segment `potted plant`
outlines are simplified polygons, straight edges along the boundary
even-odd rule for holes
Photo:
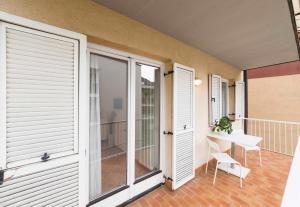
[[[227,116],[222,117],[218,122],[216,122],[212,130],[215,132],[218,132],[222,134],[231,134],[233,130],[232,128],[232,124],[230,120]]]

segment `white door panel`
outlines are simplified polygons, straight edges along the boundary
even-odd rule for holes
[[[173,178],[172,189],[174,190],[181,186],[193,178],[195,174],[194,170],[194,84],[194,69],[178,64],[174,64],[173,71],[174,69],[173,84],[173,131],[172,154],[172,180]]]
[[[244,82],[240,81],[236,81],[235,84],[235,109],[236,119],[239,119],[244,117],[244,106],[245,102],[244,91],[245,89]]]

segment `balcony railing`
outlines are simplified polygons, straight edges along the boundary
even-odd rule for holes
[[[154,130],[153,128],[149,127],[149,122],[150,118],[144,118],[136,120],[136,135],[138,135],[135,141],[135,160],[140,164],[146,168],[153,169],[158,159],[155,155],[158,155],[159,145],[156,140],[153,139],[152,134]],[[102,159],[109,159],[116,156],[123,155],[127,153],[127,120],[122,120],[118,121],[111,122],[101,123],[101,130],[102,152]],[[142,127],[144,123],[146,126]]]
[[[243,118],[244,124],[247,128],[247,134],[253,135],[255,136],[259,136],[263,138],[261,145],[262,149],[293,156],[297,145],[300,134],[300,122],[279,121],[275,120],[271,120],[251,118]]]

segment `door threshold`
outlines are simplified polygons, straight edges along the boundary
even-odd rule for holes
[[[89,202],[86,206],[87,207],[88,207],[101,201],[111,196],[124,190],[130,187],[127,185],[122,187],[121,187],[113,191],[103,195],[103,196],[97,198]]]
[[[124,207],[128,205],[133,202],[149,193],[162,186],[163,184],[164,186],[164,183],[160,183],[160,184],[154,186],[146,191],[143,192],[139,194],[119,205],[116,207]]]
[[[162,170],[156,170],[158,171],[154,171],[150,173],[145,175],[145,176],[139,178],[133,183],[135,184],[139,183],[147,179],[160,173],[162,173]]]

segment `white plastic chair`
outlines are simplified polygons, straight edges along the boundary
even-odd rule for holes
[[[242,151],[244,158],[244,165],[247,166],[247,151],[258,151],[259,154],[260,166],[262,166],[261,149],[259,146],[250,147],[248,146],[240,146],[242,147]]]
[[[222,153],[217,143],[214,142],[209,139],[207,139],[209,148],[208,149],[208,153],[206,167],[206,174],[208,169],[208,165],[209,157],[211,156],[217,160],[217,162],[214,176],[213,185],[215,185],[216,178],[218,167],[219,163],[223,163],[227,164],[227,173],[229,172],[229,168],[231,164],[235,164],[240,166],[240,186],[242,189],[242,177],[241,164],[235,160],[226,153]],[[211,149],[212,150],[216,151],[216,153],[211,153]]]
[[[262,166],[261,148],[258,146],[251,147],[244,145],[240,145],[242,148],[242,155],[244,158],[244,165],[247,166],[247,151],[258,151],[259,154],[260,166]],[[237,129],[239,130],[234,130],[234,133],[237,134],[244,134],[244,131],[241,129]]]

